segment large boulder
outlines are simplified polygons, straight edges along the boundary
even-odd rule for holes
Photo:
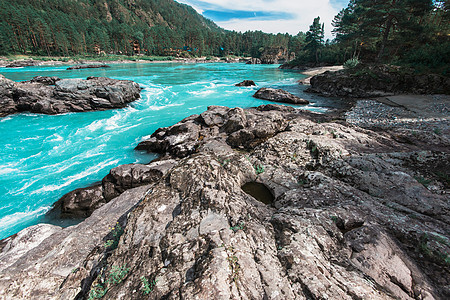
[[[0,116],[27,111],[35,113],[50,114],[57,114],[71,112],[79,112],[120,108],[124,107],[129,103],[140,97],[140,88],[138,84],[134,82],[126,80],[118,80],[101,77],[88,77],[87,80],[77,79],[60,79],[56,77],[48,77],[38,76],[29,81],[21,82],[13,82],[3,77],[0,77],[0,100],[3,104],[0,108]]]
[[[40,64],[41,63],[32,59],[28,59],[26,60],[20,60],[14,61],[6,65],[7,68],[18,68],[22,67],[35,66]]]
[[[266,100],[277,102],[287,103],[292,104],[309,104],[309,101],[306,100],[301,98],[281,89],[266,88],[262,88],[256,92],[253,96],[253,97],[261,99]]]

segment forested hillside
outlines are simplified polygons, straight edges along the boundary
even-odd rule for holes
[[[229,54],[259,56],[263,47],[280,46],[287,48],[295,43],[295,39],[289,35],[277,35],[254,32],[241,33],[226,31],[220,28],[216,24],[197,13],[192,7],[169,0],[0,0],[0,55],[13,54],[54,55],[103,54],[124,54],[169,55],[182,51],[195,55],[213,55],[220,56]]]

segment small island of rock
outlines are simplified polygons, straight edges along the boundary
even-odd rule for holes
[[[81,79],[62,79],[55,77],[46,77],[38,76],[29,81],[21,82],[14,82],[0,75],[0,117],[12,114],[26,111],[34,113],[51,114],[58,114],[70,112],[80,112],[124,108],[127,104],[140,98],[140,88],[138,84],[132,81],[126,80],[118,80],[102,77],[89,77],[85,80]]]
[[[306,100],[298,97],[288,92],[281,89],[266,88],[262,88],[256,92],[253,96],[254,97],[260,99],[272,101],[277,102],[295,104],[309,104],[309,101]]]

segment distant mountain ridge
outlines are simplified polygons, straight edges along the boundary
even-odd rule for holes
[[[65,56],[92,53],[100,54],[105,53],[123,54],[172,55],[183,51],[203,55],[225,55],[230,53],[243,54],[258,54],[256,50],[262,47],[289,43],[289,38],[284,35],[265,34],[261,32],[241,33],[226,31],[198,13],[190,6],[170,0],[0,0],[0,54],[64,55]]]

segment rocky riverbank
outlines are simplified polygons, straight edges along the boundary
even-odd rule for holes
[[[400,94],[450,94],[450,78],[435,74],[415,74],[414,70],[386,65],[379,65],[371,66],[362,64],[352,69],[333,72],[327,72],[317,75],[310,79],[311,87],[306,91],[320,94],[324,96],[361,98],[386,96]]]
[[[449,177],[450,162],[448,126],[448,99],[440,99],[443,113],[438,121],[442,132],[406,131],[402,138],[398,138],[399,124],[387,122],[383,130],[373,129],[365,112],[379,110],[378,104],[360,102],[345,115],[321,115],[276,105],[267,105],[251,109],[211,107],[204,113],[190,117],[173,126],[157,130],[148,141],[144,141],[137,147],[162,154],[157,162],[147,165],[124,166],[108,175],[102,184],[102,193],[113,181],[114,198],[97,204],[91,216],[79,225],[63,229],[50,225],[33,226],[2,242],[0,258],[0,297],[8,299],[81,299],[85,298],[124,299],[385,299],[448,299],[450,295],[450,252]],[[386,118],[411,116],[411,111],[398,104],[394,110],[382,103]],[[418,124],[423,121],[419,110],[414,117]],[[167,166],[157,171],[150,171],[162,165]]]
[[[55,77],[46,77],[38,76],[29,81],[23,82],[14,82],[0,75],[0,117],[21,112],[27,112],[47,114],[58,114],[70,112],[80,112],[112,109],[125,107],[127,104],[140,98],[140,88],[138,84],[127,80],[118,80],[101,77],[89,77],[85,80],[79,79],[62,79]]]

